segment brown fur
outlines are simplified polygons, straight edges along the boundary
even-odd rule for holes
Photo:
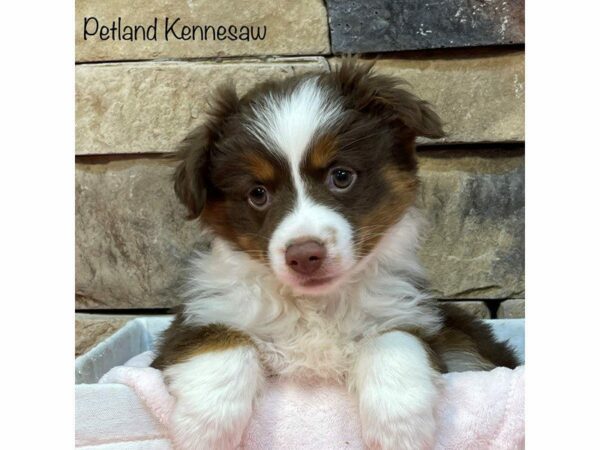
[[[336,135],[327,134],[318,138],[318,139],[308,151],[307,155],[308,155],[307,159],[308,165],[312,170],[322,170],[328,168],[337,155],[339,148]]]
[[[262,157],[260,153],[250,153],[244,156],[247,166],[247,168],[253,176],[259,183],[266,184],[271,184],[275,182],[276,178],[276,169],[269,159]]]
[[[363,217],[358,221],[357,236],[359,254],[366,254],[370,252],[381,239],[389,227],[398,222],[407,209],[414,203],[419,183],[415,174],[400,170],[394,165],[383,166],[382,176],[388,186],[384,195],[380,196],[377,202],[378,207],[371,213]]]
[[[489,370],[499,366],[514,368],[518,366],[519,362],[513,350],[507,343],[497,341],[490,327],[482,321],[477,319],[457,306],[440,302],[439,307],[444,318],[442,331],[433,338],[428,339],[428,343],[433,351],[444,364],[444,372],[458,372],[472,370]]]
[[[344,96],[348,105],[353,109],[375,115],[386,121],[393,122],[407,136],[422,136],[432,138],[439,138],[445,136],[440,118],[432,109],[430,104],[399,86],[408,84],[396,77],[373,73],[373,67],[374,63],[360,64],[356,58],[345,58],[339,66],[334,70],[331,79]]]
[[[175,192],[182,203],[189,209],[188,219],[198,218],[205,204],[207,193],[206,180],[210,163],[210,150],[221,136],[221,129],[227,118],[233,116],[238,107],[238,99],[235,90],[232,86],[224,85],[217,90],[210,112],[210,118],[203,124],[194,129],[183,141],[174,158],[180,162],[173,176]]]
[[[152,364],[153,368],[162,369],[171,365],[184,362],[196,355],[209,352],[220,351],[239,346],[252,345],[252,342],[248,336],[241,332],[228,328],[223,325],[215,324],[199,327],[195,327],[184,324],[182,313],[178,313],[169,327],[162,335],[157,350],[157,357]]]

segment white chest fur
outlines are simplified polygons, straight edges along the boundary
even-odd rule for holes
[[[234,251],[224,242],[217,238],[211,252],[198,254],[192,262],[185,294],[185,319],[188,324],[197,326],[219,323],[247,333],[256,343],[266,368],[273,373],[288,376],[326,377],[340,381],[344,380],[353,363],[361,339],[393,329],[419,329],[427,333],[435,333],[439,328],[439,318],[427,295],[419,290],[413,281],[423,275],[414,251],[418,241],[414,221],[404,218],[383,240],[357,275],[348,280],[333,293],[322,297],[297,297],[278,282],[267,267],[253,260],[243,252]]]
[[[255,336],[255,341],[260,352],[263,363],[268,372],[282,376],[310,378],[319,377],[343,382],[353,362],[353,357],[356,353],[358,336],[343,329],[323,311],[308,311],[286,330],[273,335]]]

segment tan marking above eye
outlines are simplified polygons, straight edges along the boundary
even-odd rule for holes
[[[259,154],[253,153],[244,156],[245,161],[247,162],[248,168],[251,174],[255,179],[265,183],[270,182],[275,180],[277,173],[275,168],[271,162]]]
[[[314,145],[311,148],[308,155],[308,163],[312,169],[322,169],[328,167],[333,161],[338,151],[337,139],[335,135],[327,134],[318,139]]]

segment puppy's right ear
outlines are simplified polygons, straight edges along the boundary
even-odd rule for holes
[[[207,195],[208,172],[210,161],[210,156],[216,142],[221,138],[223,125],[230,116],[239,110],[239,100],[234,87],[230,85],[224,85],[218,89],[209,105],[209,119],[203,124],[194,129],[181,143],[175,157],[179,162],[173,177],[175,193],[184,206],[189,210],[188,219],[194,219],[200,216],[205,204]]]
[[[188,210],[188,219],[193,219],[199,216],[204,206],[206,198],[206,170],[208,163],[208,158],[210,142],[210,133],[205,125],[201,125],[190,133],[181,144],[176,156],[181,161],[176,169],[173,177],[175,193],[181,202]]]

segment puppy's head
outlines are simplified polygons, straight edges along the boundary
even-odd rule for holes
[[[439,118],[426,103],[399,87],[398,80],[371,72],[371,67],[357,64],[354,60],[345,60],[337,70],[327,74],[293,77],[284,81],[260,84],[240,99],[233,88],[223,88],[216,97],[209,120],[189,135],[178,155],[181,161],[175,173],[175,191],[194,219],[198,217],[224,239],[259,262],[268,265],[280,281],[301,293],[316,294],[332,291],[370,253],[386,231],[401,219],[405,211],[414,201],[418,185],[415,140],[416,136],[439,137],[443,135]]]

